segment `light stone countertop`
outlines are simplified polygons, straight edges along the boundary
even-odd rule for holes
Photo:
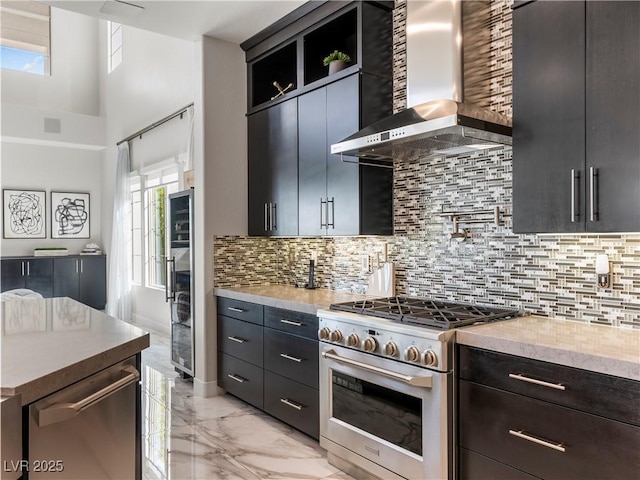
[[[149,346],[149,334],[138,328],[71,299],[64,298],[2,300],[1,361],[0,392],[2,396],[22,395],[22,404],[25,405],[45,396],[138,353]]]
[[[593,324],[579,321],[553,319],[537,316],[524,316],[515,319],[462,328],[456,331],[456,342],[461,344],[592,371],[640,381],[640,330]]]
[[[312,290],[281,285],[262,285],[248,287],[214,288],[214,295],[239,300],[261,304],[278,308],[287,309],[315,315],[318,309],[327,308],[334,303],[347,302],[367,298],[365,295],[317,288]]]

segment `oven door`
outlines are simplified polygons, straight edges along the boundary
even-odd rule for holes
[[[336,346],[320,343],[320,443],[329,453],[383,478],[390,478],[388,472],[410,479],[452,479],[452,436],[452,413],[449,403],[453,383],[451,374],[442,373]]]

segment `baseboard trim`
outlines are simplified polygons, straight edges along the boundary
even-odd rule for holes
[[[205,398],[215,396],[221,395],[225,393],[223,389],[218,386],[217,381],[204,382],[197,378],[193,378],[194,391],[194,395]]]
[[[168,336],[172,333],[169,325],[165,325],[157,321],[141,315],[134,313],[132,315],[132,324],[141,328],[159,332]]]

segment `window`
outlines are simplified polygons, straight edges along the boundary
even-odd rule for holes
[[[0,65],[4,68],[43,75],[50,75],[50,6],[30,1],[1,1],[0,6]]]
[[[110,73],[121,64],[122,60],[123,34],[123,29],[121,24],[109,21],[107,24],[108,26],[108,73]]]
[[[167,254],[168,242],[167,236],[168,200],[169,195],[180,190],[179,180],[181,169],[175,164],[169,167],[138,176],[137,174],[131,177],[132,227],[132,282],[138,284],[153,288],[164,288],[166,284],[166,277],[165,262]]]
[[[143,284],[142,270],[143,260],[143,251],[142,247],[144,232],[143,233],[142,216],[143,209],[142,200],[142,187],[141,178],[137,175],[131,177],[130,182],[131,195],[132,233],[131,243],[132,245],[131,271],[132,277],[131,281],[135,284]]]

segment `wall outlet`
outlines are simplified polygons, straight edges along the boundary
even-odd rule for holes
[[[370,272],[370,256],[366,254],[361,254],[361,271],[364,273]]]

